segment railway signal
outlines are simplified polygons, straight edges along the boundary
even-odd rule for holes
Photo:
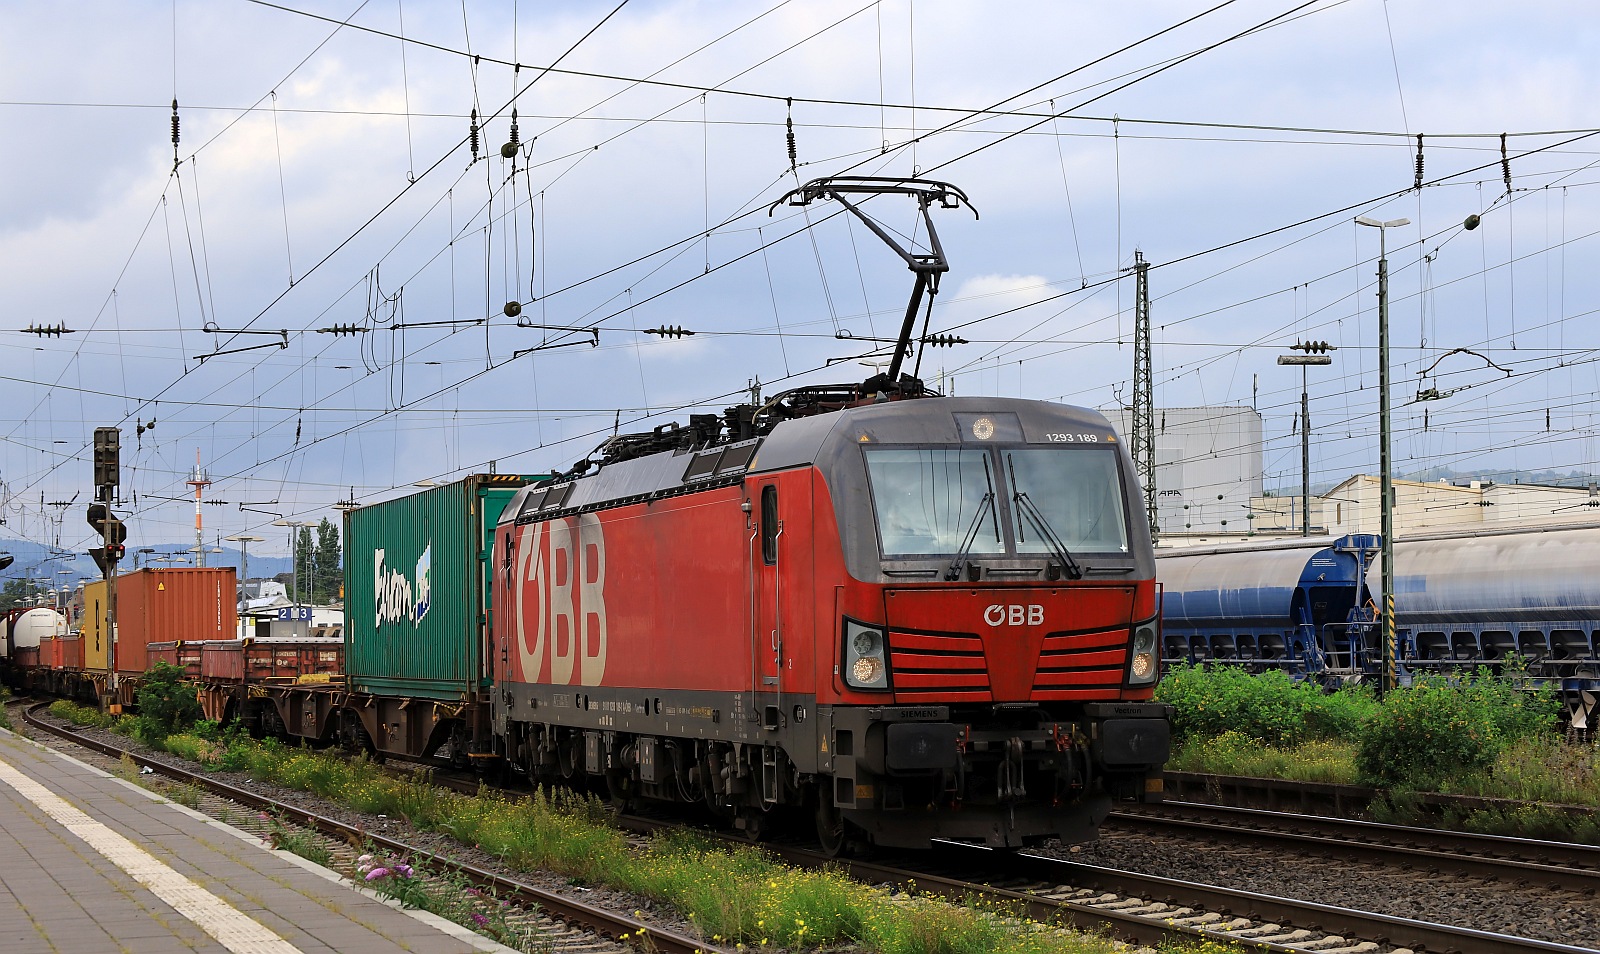
[[[104,503],[89,504],[87,511],[87,521],[102,541],[102,546],[91,549],[89,553],[104,575],[110,575],[115,565],[125,554],[126,525],[112,514]]]
[[[120,429],[111,427],[95,428],[93,446],[93,481],[97,489],[97,500],[110,501],[110,488],[119,485]]]

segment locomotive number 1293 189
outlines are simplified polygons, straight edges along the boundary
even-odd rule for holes
[[[1059,433],[1049,432],[1045,435],[1048,442],[1055,443],[1099,443],[1101,439],[1100,435],[1092,433]]]

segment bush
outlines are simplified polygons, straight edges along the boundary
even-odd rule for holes
[[[1462,678],[1419,677],[1413,685],[1392,690],[1362,737],[1357,767],[1370,784],[1436,789],[1449,779],[1484,771],[1507,745],[1553,731],[1560,713],[1560,702],[1548,686],[1533,691],[1499,678],[1485,668]]]
[[[164,662],[156,662],[144,675],[138,688],[139,724],[134,733],[142,740],[154,745],[173,733],[182,731],[198,722],[202,714],[195,687],[184,682],[185,670]]]
[[[1328,693],[1315,683],[1294,681],[1282,670],[1253,674],[1232,666],[1211,668],[1184,665],[1169,671],[1157,687],[1155,699],[1174,705],[1173,724],[1175,738],[1180,742],[1191,737],[1216,737],[1231,731],[1268,744],[1291,747],[1317,740],[1354,738],[1377,708],[1369,689],[1351,687]]]

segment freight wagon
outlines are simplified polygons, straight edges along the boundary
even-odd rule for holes
[[[1398,673],[1403,682],[1413,673],[1512,668],[1560,689],[1575,727],[1588,727],[1600,696],[1600,527],[1565,524],[1500,530],[1414,534],[1395,540],[1395,608]],[[1382,662],[1381,626],[1375,609],[1380,601],[1381,558],[1376,534],[1158,551],[1157,569],[1164,588],[1164,653],[1168,661],[1282,669],[1294,675],[1331,682],[1375,679]]]

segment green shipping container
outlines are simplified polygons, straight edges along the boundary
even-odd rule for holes
[[[517,490],[535,478],[510,475],[477,475],[418,493],[345,512],[345,667],[353,690],[381,695],[468,702],[489,689],[493,677],[487,648],[492,617],[492,583],[487,563],[498,518]]]

